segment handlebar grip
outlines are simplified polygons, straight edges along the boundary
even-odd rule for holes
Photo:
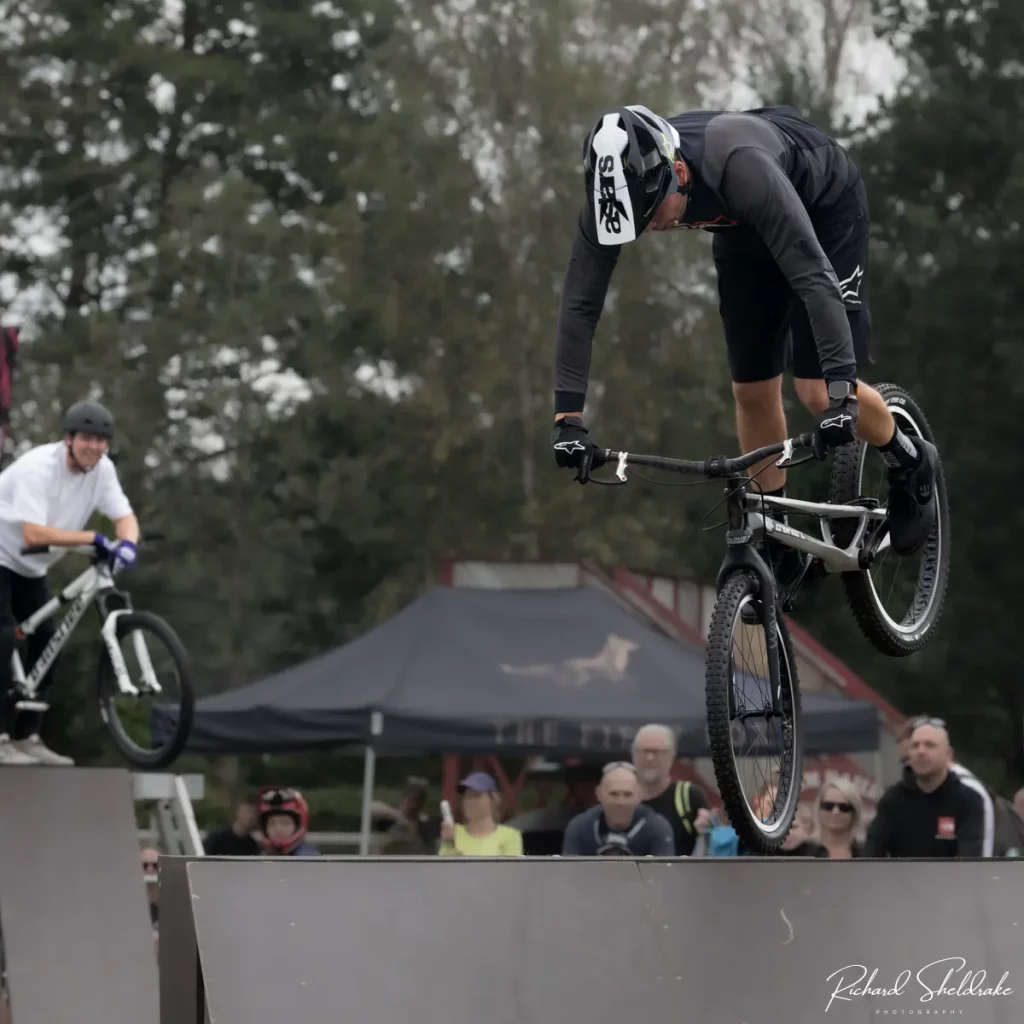
[[[49,553],[51,549],[50,545],[44,544],[37,544],[39,545],[23,546],[20,553],[24,556],[30,555],[45,554]]]

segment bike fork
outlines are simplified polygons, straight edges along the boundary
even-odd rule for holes
[[[758,536],[763,534],[763,529],[756,531],[751,526],[745,503],[745,480],[731,479],[727,481],[728,509],[727,551],[719,570],[716,581],[716,591],[720,592],[727,577],[736,570],[752,571],[758,579],[772,696],[773,710],[778,710],[782,686],[777,621],[778,608],[776,585],[773,573],[755,547]]]

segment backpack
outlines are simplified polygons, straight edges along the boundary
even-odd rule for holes
[[[691,811],[690,800],[690,792],[691,784],[688,780],[683,782],[677,782],[675,788],[675,808],[681,820],[686,831],[692,835],[694,831],[690,818]]]
[[[1004,797],[992,794],[994,825],[993,857],[1024,857],[1024,821],[1018,813],[1012,803]]]

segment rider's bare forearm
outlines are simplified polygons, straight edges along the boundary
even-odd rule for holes
[[[94,531],[72,531],[35,523],[23,522],[22,529],[25,546],[48,545],[58,547],[69,547],[93,544],[95,536]]]
[[[137,517],[133,515],[129,515],[116,520],[115,526],[116,532],[116,537],[120,540],[128,540],[134,544],[138,544],[140,533]]]

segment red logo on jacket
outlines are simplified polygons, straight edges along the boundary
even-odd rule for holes
[[[937,838],[942,839],[956,839],[956,821],[955,817],[938,817],[938,827]]]

